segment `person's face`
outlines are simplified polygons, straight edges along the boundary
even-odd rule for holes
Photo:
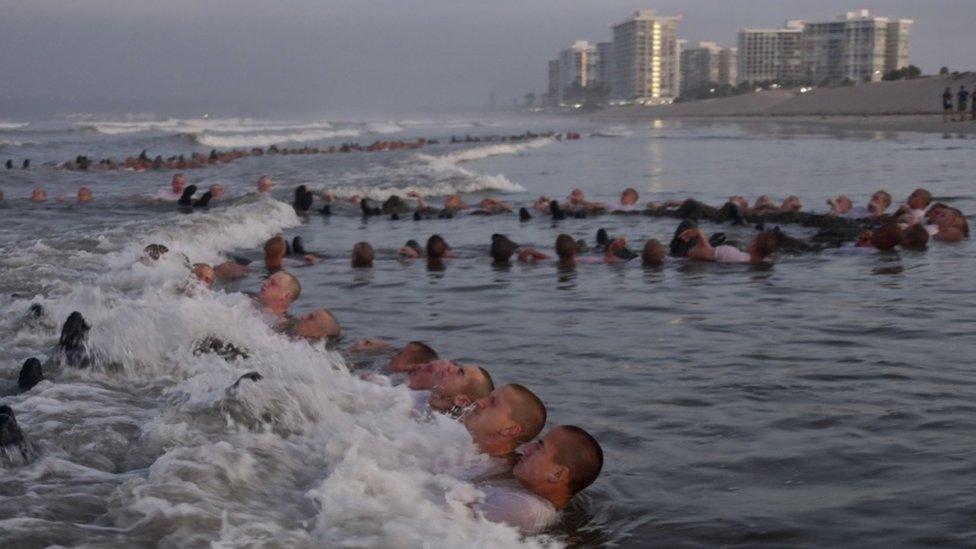
[[[257,185],[258,192],[263,193],[270,192],[272,187],[272,183],[270,179],[266,178],[260,178]]]
[[[461,204],[461,200],[459,196],[455,195],[450,195],[445,200],[445,208],[458,208]]]
[[[218,184],[214,184],[216,185],[212,185],[210,190],[213,199],[219,198],[224,195],[224,190],[222,186]]]
[[[453,387],[456,385],[453,380],[457,378],[461,373],[461,369],[452,362],[448,360],[441,359],[422,364],[416,365],[409,374],[408,385],[411,389],[418,390],[429,390],[439,385],[443,387]]]
[[[788,211],[799,211],[802,207],[798,197],[792,196],[786,199],[782,205],[782,209]]]
[[[292,300],[287,276],[283,273],[279,272],[267,278],[262,284],[260,294],[262,300],[265,304],[278,303],[290,303]]]
[[[560,429],[554,429],[542,438],[522,446],[522,456],[513,468],[513,475],[522,482],[530,486],[563,481],[567,472],[566,467],[559,464],[554,460],[560,446],[569,443],[566,434]]]
[[[512,415],[514,394],[512,389],[508,387],[501,387],[494,390],[490,395],[476,400],[472,408],[467,411],[463,417],[463,422],[470,433],[476,444],[490,436],[498,434],[506,434],[510,436],[518,436],[517,427]]]
[[[199,266],[194,269],[194,273],[197,279],[207,287],[212,287],[215,280],[215,274],[213,269],[208,266]]]
[[[172,191],[175,193],[183,193],[185,186],[185,178],[181,176],[174,176],[171,183]]]
[[[582,190],[577,188],[578,189],[573,189],[569,197],[570,202],[575,205],[583,202],[585,198]]]
[[[620,199],[621,204],[625,206],[630,206],[636,204],[638,197],[637,193],[633,191],[628,189],[623,192]]]
[[[38,188],[33,190],[31,198],[32,201],[38,202],[46,200],[47,198],[46,192],[42,189]]]
[[[325,313],[321,311],[315,311],[304,314],[300,317],[295,326],[294,331],[295,335],[311,340],[319,340],[326,337],[326,323],[323,317]]]
[[[886,206],[884,198],[880,193],[874,193],[868,203],[868,209],[871,213],[875,215],[879,215],[883,213],[887,206]]]
[[[78,190],[78,202],[85,202],[89,201],[93,198],[92,191],[89,189],[84,187]]]
[[[849,212],[852,208],[852,203],[848,197],[844,196],[840,196],[836,199],[837,209],[840,213],[845,213]]]

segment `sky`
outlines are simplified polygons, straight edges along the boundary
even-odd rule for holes
[[[703,40],[732,45],[740,27],[776,27],[786,19],[828,20],[845,11],[866,8],[883,17],[914,19],[909,60],[930,74],[945,65],[955,70],[974,69],[976,0],[476,0],[0,0],[0,117],[25,112],[151,112],[175,115],[302,115],[351,116],[421,112],[457,112],[485,107],[492,92],[502,104],[529,92],[545,91],[548,60],[577,39],[610,40],[610,27],[637,9],[653,9],[664,15],[680,14],[679,36],[693,43]]]

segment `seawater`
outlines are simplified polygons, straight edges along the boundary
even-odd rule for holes
[[[6,463],[0,490],[0,545],[185,546],[212,544],[363,547],[567,545],[660,546],[971,546],[976,540],[972,458],[976,381],[967,356],[974,348],[971,244],[932,244],[926,253],[864,254],[845,249],[781,258],[770,269],[673,261],[662,267],[583,265],[568,274],[546,264],[493,268],[486,254],[492,232],[548,250],[559,231],[590,240],[601,226],[638,249],[646,238],[669,239],[678,220],[627,216],[519,223],[515,215],[422,221],[361,218],[353,212],[300,217],[288,206],[295,185],[380,198],[413,190],[433,196],[460,191],[470,203],[488,195],[525,205],[541,194],[560,199],[579,186],[594,199],[613,200],[627,185],[639,189],[642,203],[690,197],[717,204],[732,194],[798,195],[809,210],[824,210],[826,198],[844,193],[862,205],[877,188],[902,199],[918,185],[969,214],[975,208],[971,174],[975,141],[951,135],[812,132],[800,125],[658,123],[617,126],[580,120],[288,121],[82,118],[0,124],[0,160],[32,158],[32,170],[0,171],[0,362],[0,378],[13,381],[24,358],[49,358],[62,320],[76,309],[92,322],[91,346],[100,368],[58,371],[28,393],[0,398],[12,407],[39,455],[29,463]],[[590,430],[603,444],[607,461],[600,479],[580,496],[548,535],[530,539],[475,518],[467,507],[479,494],[459,474],[476,456],[463,427],[444,418],[415,418],[409,392],[381,376],[361,381],[362,367],[339,352],[275,336],[250,314],[246,292],[258,289],[263,271],[212,293],[180,294],[186,271],[176,253],[151,268],[137,262],[143,246],[158,241],[196,261],[218,262],[231,253],[258,259],[263,240],[278,232],[303,236],[308,248],[326,255],[324,263],[294,271],[304,286],[295,313],[327,306],[344,324],[343,346],[360,337],[378,337],[397,345],[419,338],[445,356],[484,365],[499,383],[520,382],[537,392],[548,405],[550,426],[569,422]],[[365,154],[256,157],[185,173],[191,184],[224,184],[230,196],[207,211],[188,215],[130,198],[167,186],[172,172],[68,172],[43,165],[85,154],[91,157],[207,152],[212,147],[291,146],[420,137],[441,139],[423,150]],[[396,249],[411,237],[422,242],[433,233],[443,234],[459,256],[439,271],[394,259]],[[514,134],[527,130],[580,131],[580,141],[451,145],[448,136]],[[251,358],[235,362],[192,353],[195,342],[209,334],[248,347]],[[373,243],[378,258],[372,270],[351,270],[347,253],[360,239]],[[35,185],[68,199],[36,205],[26,200]],[[254,183],[264,173],[278,182],[272,198],[253,195]],[[226,388],[248,370],[265,377],[229,395]],[[755,230],[704,224],[744,242]],[[94,203],[76,205],[72,197],[81,184],[94,189]],[[23,321],[31,303],[42,303],[48,316],[40,322]],[[783,226],[792,236],[810,236],[810,229]]]

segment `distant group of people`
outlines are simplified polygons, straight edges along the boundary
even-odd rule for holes
[[[946,87],[942,96],[943,110],[943,122],[956,121],[965,121],[967,112],[970,111],[970,121],[976,121],[976,100],[971,100],[971,92],[966,89],[965,85],[961,85],[955,95],[956,104],[954,109],[953,101],[954,95],[950,87]]]
[[[531,140],[539,138],[549,138],[559,140],[565,139],[570,140],[577,140],[582,136],[577,132],[568,132],[564,134],[553,132],[535,133],[528,131],[523,134],[507,135],[471,136],[469,133],[462,137],[452,135],[450,139],[450,143],[455,144],[459,143],[506,142],[519,142]]]
[[[271,145],[266,148],[254,147],[248,150],[236,149],[225,151],[212,149],[209,154],[194,152],[188,155],[182,154],[165,157],[161,155],[150,157],[147,150],[142,150],[139,155],[128,157],[121,161],[105,158],[95,161],[85,155],[78,155],[72,160],[57,164],[59,168],[76,171],[87,171],[91,170],[106,171],[123,170],[140,172],[159,170],[184,170],[197,169],[220,163],[228,163],[241,158],[269,155],[296,155],[349,153],[356,152],[376,152],[419,149],[429,145],[436,145],[440,143],[437,139],[418,138],[411,140],[377,140],[369,144],[351,142],[325,147],[310,147],[290,148]],[[561,139],[580,139],[580,134],[575,132],[565,133],[546,132],[540,133],[527,132],[523,134],[512,135],[466,136],[462,138],[451,136],[451,143],[518,142],[541,138]],[[13,160],[8,160],[6,164],[7,169],[13,169]],[[24,160],[23,169],[29,168],[29,160]]]

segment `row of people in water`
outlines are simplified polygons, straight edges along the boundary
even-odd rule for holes
[[[685,220],[678,225],[669,243],[665,244],[654,237],[646,240],[638,253],[631,250],[625,237],[611,235],[604,229],[598,229],[593,245],[564,233],[557,235],[551,253],[530,245],[520,245],[503,234],[493,234],[487,252],[494,266],[509,266],[514,261],[530,264],[552,264],[561,270],[575,269],[578,265],[597,264],[622,264],[638,258],[643,266],[657,268],[672,260],[684,259],[707,262],[761,264],[773,261],[778,251],[795,252],[803,243],[778,230],[760,232],[742,247],[726,239],[724,232],[708,235],[691,220]],[[876,230],[864,229],[855,244],[856,248],[882,251],[903,250],[922,251],[926,249],[930,238],[925,228],[918,224],[906,227],[893,223],[886,223]],[[326,259],[323,254],[307,250],[301,237],[297,235],[290,244],[281,234],[266,240],[263,249],[263,270],[272,274],[284,268],[294,269],[314,265]],[[399,261],[425,260],[429,270],[443,270],[456,254],[441,235],[435,234],[428,238],[425,246],[412,239],[390,256]],[[242,257],[234,257],[217,265],[198,263],[191,265],[194,276],[209,288],[219,281],[229,281],[244,278],[253,271],[254,260]],[[354,244],[348,256],[349,265],[355,269],[372,269],[378,254],[369,242],[361,241]]]
[[[228,163],[242,158],[269,155],[291,155],[336,154],[359,152],[377,152],[420,149],[426,146],[439,144],[438,139],[419,138],[407,140],[377,140],[368,144],[351,142],[325,147],[310,147],[290,148],[271,145],[266,148],[256,147],[246,150],[236,149],[225,151],[212,149],[209,155],[197,152],[169,156],[164,158],[161,154],[151,158],[145,149],[137,156],[130,156],[119,162],[109,157],[95,160],[85,155],[78,155],[72,160],[57,164],[58,168],[77,171],[97,170],[102,171],[125,170],[138,172],[160,170],[182,170],[203,168],[215,164]],[[508,135],[451,137],[450,143],[511,142],[520,142],[539,138],[564,139],[580,139],[580,134],[575,132],[563,133],[550,132],[536,133],[530,131],[522,134]],[[12,169],[12,160],[8,160],[8,169]],[[29,161],[25,161],[25,170],[29,165]]]
[[[802,213],[802,204],[796,196],[789,196],[777,207],[767,195],[760,196],[751,207],[743,196],[733,196],[721,207],[712,207],[693,199],[663,203],[650,202],[643,210],[637,209],[639,195],[635,189],[629,187],[621,193],[619,205],[590,202],[581,189],[574,189],[564,203],[541,196],[531,208],[558,220],[600,212],[633,212],[653,216],[720,222],[728,221],[735,225],[757,222],[799,223],[824,228],[813,240],[835,246],[853,240],[865,241],[871,237],[867,233],[890,223],[897,223],[902,230],[917,224],[922,225],[934,241],[957,242],[969,237],[968,221],[961,211],[942,202],[933,203],[932,193],[922,187],[913,191],[901,205],[890,211],[892,196],[884,190],[874,192],[864,207],[856,207],[846,194],[826,200],[831,209],[825,213]],[[410,192],[406,195],[417,200],[416,208],[395,194],[380,204],[356,194],[342,201],[326,189],[318,195],[325,204],[318,211],[323,214],[330,214],[343,208],[359,212],[367,216],[388,214],[395,218],[412,211],[414,219],[450,218],[461,212],[486,215],[512,212],[511,203],[486,197],[475,207],[470,206],[457,194],[445,197],[442,209],[430,206],[422,195]],[[196,185],[187,185],[184,173],[172,175],[170,190],[162,190],[148,197],[136,196],[140,200],[175,202],[184,208],[205,207],[225,194],[223,186],[215,183],[198,197]],[[298,213],[308,213],[313,206],[316,195],[303,184],[295,189],[293,205]],[[270,193],[275,185],[269,176],[261,176],[256,184],[258,193]],[[81,187],[78,192],[78,202],[89,202],[94,197],[89,187]],[[31,201],[42,202],[48,199],[44,189],[38,188],[32,192]],[[532,218],[532,214],[523,206],[518,215],[523,222]]]
[[[487,368],[443,359],[428,345],[414,340],[391,355],[385,371],[415,392],[416,415],[447,414],[459,420],[470,434],[475,449],[487,456],[466,470],[463,477],[476,483],[487,495],[472,510],[490,520],[507,523],[527,534],[540,533],[557,521],[560,513],[577,494],[595,481],[603,467],[603,452],[597,440],[583,428],[560,424],[542,435],[549,416],[544,403],[533,391],[517,383],[497,386]],[[340,336],[341,328],[332,313],[320,308],[295,319],[288,313],[301,294],[300,280],[287,271],[277,270],[265,279],[254,297],[254,314],[266,322],[271,329],[289,337],[315,342]],[[15,385],[18,392],[29,391],[63,367],[88,368],[96,365],[88,351],[87,340],[91,327],[80,312],[73,312],[63,324],[54,359],[45,367],[36,357],[25,360]],[[0,451],[34,451],[9,405],[0,407]],[[248,360],[250,353],[245,344],[206,337],[195,343],[195,353],[214,353],[228,360]],[[348,362],[354,364],[366,357],[375,357],[391,350],[387,344],[374,339],[360,339],[344,350]],[[245,373],[227,387],[227,399],[235,399],[242,384],[264,379],[259,371]],[[151,265],[171,253],[164,245],[148,245],[140,262]],[[181,291],[205,291],[213,282],[201,277],[197,264],[192,267],[191,283]],[[35,303],[27,314],[35,319],[44,315],[43,308]],[[277,237],[265,244],[266,255],[284,239]],[[362,380],[375,379],[375,374],[362,374]]]

